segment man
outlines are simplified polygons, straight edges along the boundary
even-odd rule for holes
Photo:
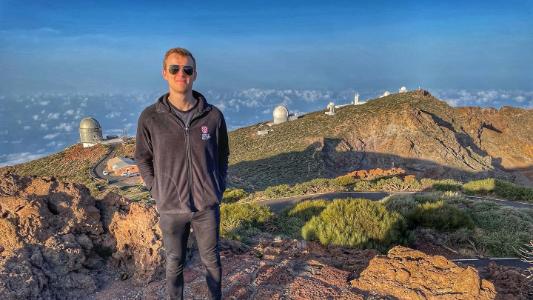
[[[219,204],[226,186],[226,179],[229,152],[227,128],[223,114],[219,109],[207,102],[204,96],[192,89],[197,73],[196,61],[188,50],[181,48],[174,48],[167,51],[163,61],[162,77],[168,82],[169,92],[163,95],[153,104],[144,109],[139,118],[136,139],[135,159],[139,167],[141,176],[156,202],[156,207],[160,217],[160,223],[166,255],[166,280],[168,296],[172,299],[183,299],[183,270],[186,256],[187,242],[191,226],[196,238],[201,260],[206,269],[206,279],[211,299],[221,299],[221,267],[219,251],[219,235],[220,213]]]

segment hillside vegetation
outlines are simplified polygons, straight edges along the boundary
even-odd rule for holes
[[[96,191],[99,184],[92,179],[89,174],[90,169],[107,154],[109,150],[109,146],[100,144],[87,148],[83,148],[82,144],[78,143],[66,148],[62,151],[56,153],[42,158],[13,166],[8,166],[0,169],[0,173],[9,172],[22,176],[54,177],[59,180],[69,182],[81,183],[87,186],[92,192]]]
[[[251,191],[281,184],[295,184],[318,178],[332,178],[356,170],[378,168],[400,167],[417,177],[440,178],[452,178],[464,181],[477,178],[496,177],[527,185],[533,185],[533,173],[530,168],[533,163],[533,110],[504,107],[498,110],[489,108],[453,108],[423,90],[393,95],[369,101],[365,104],[356,106],[351,105],[340,108],[335,116],[329,116],[320,111],[307,114],[296,120],[272,126],[273,132],[259,137],[256,132],[261,124],[238,129],[230,133],[230,185]]]

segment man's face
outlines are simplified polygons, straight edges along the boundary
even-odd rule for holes
[[[162,72],[163,78],[168,82],[169,88],[172,92],[181,94],[186,93],[191,90],[197,75],[195,67],[192,75],[187,75],[183,70],[184,66],[195,66],[191,58],[187,56],[183,56],[175,53],[172,53],[166,60],[166,68]],[[179,72],[173,75],[169,71],[169,65],[179,65]]]

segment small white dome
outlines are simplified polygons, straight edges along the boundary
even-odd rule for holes
[[[389,91],[385,91],[380,97],[380,98],[388,96],[391,94]]]
[[[273,114],[274,124],[277,124],[285,122],[288,120],[289,112],[287,108],[285,106],[279,105],[274,109]]]

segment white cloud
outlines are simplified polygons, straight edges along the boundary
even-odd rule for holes
[[[31,128],[32,127],[27,125],[22,128],[25,130],[30,130]]]
[[[527,99],[522,95],[520,95],[514,98],[517,102],[522,103]]]
[[[447,104],[454,107],[459,106],[460,100],[456,99],[443,99]]]
[[[226,104],[222,102],[220,102],[214,105],[219,109],[224,112],[227,108]]]
[[[48,125],[44,123],[41,123],[40,126],[40,128],[44,129],[48,129]]]
[[[54,119],[58,119],[60,115],[60,113],[49,113],[47,117],[50,120]]]
[[[105,115],[105,118],[111,119],[116,117],[120,117],[121,116],[121,112],[117,111],[113,111]]]
[[[19,152],[21,153],[16,153],[0,155],[0,160],[4,162],[0,162],[0,167],[9,166],[10,166],[32,160],[37,159],[46,155],[42,153],[38,154],[27,152]]]
[[[43,135],[43,139],[53,139],[59,135],[61,133],[55,133],[51,134],[46,134],[44,137]]]
[[[73,125],[72,124],[68,124],[68,123],[63,122],[58,125],[54,127],[54,129],[59,130],[63,130],[68,132],[72,131],[73,127]]]
[[[445,101],[453,106],[472,106],[491,107],[512,106],[526,108],[528,107],[528,100],[533,96],[533,92],[529,91],[497,90],[487,90],[483,91],[477,90],[473,91],[463,90],[437,90],[433,91],[430,91],[434,96],[440,99],[446,99]]]
[[[49,104],[51,102],[48,100],[41,100],[43,101],[39,101],[38,103],[43,106],[45,106]]]
[[[64,115],[74,115],[74,110],[72,109],[70,109],[66,111],[65,110]]]

